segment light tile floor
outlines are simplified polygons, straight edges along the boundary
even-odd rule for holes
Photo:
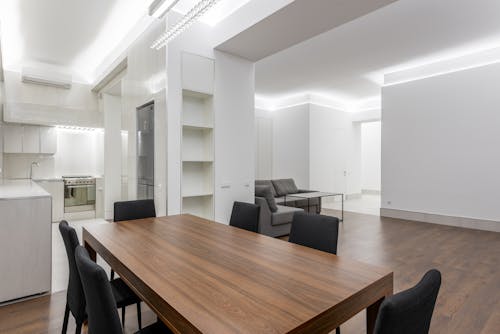
[[[63,241],[58,228],[58,223],[53,223],[52,226],[52,292],[62,291],[67,289],[69,274],[68,261]],[[108,222],[103,219],[90,219],[86,220],[82,220],[68,221],[68,223],[76,229],[80,243],[82,243],[82,227],[94,224],[107,224]],[[103,260],[98,258],[98,263],[109,273],[110,268]]]
[[[373,195],[363,194],[360,198],[352,199],[344,201],[344,211],[368,214],[373,215],[380,216],[380,210],[381,200],[380,195]],[[341,208],[341,203],[339,199],[334,202],[323,201],[323,206],[324,208],[340,210]]]

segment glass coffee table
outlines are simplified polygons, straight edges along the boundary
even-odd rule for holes
[[[341,208],[341,217],[340,221],[343,222],[344,218],[344,194],[342,193],[317,192],[306,192],[304,193],[298,193],[287,195],[285,195],[284,202],[285,206],[286,205],[287,199],[307,199],[308,203],[308,212],[309,212],[311,204],[310,205],[311,199],[316,199],[316,198],[320,199],[324,197],[331,197],[340,196],[342,205]]]

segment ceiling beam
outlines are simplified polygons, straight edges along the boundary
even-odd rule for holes
[[[240,33],[217,46],[216,49],[254,61],[262,59],[320,34],[326,32],[398,0],[296,0]]]
[[[102,90],[116,78],[126,70],[128,66],[128,59],[126,58],[119,63],[107,74],[98,82],[95,84],[91,91],[97,93],[101,92]]]

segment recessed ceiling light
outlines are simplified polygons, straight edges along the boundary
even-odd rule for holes
[[[219,0],[201,0],[193,7],[191,9],[187,14],[183,16],[181,20],[171,28],[160,36],[150,47],[158,50],[165,46],[168,42],[172,40],[176,37],[195,22],[198,18],[208,11],[211,7],[215,5]]]

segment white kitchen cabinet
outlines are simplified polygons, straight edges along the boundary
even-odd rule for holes
[[[64,217],[64,184],[62,180],[55,179],[53,180],[43,180],[37,181],[37,184],[50,194],[52,198],[52,221],[57,222],[61,221]]]
[[[40,153],[47,154],[55,154],[57,151],[57,132],[55,127],[40,127]]]
[[[40,153],[40,128],[37,126],[24,126],[23,128],[22,151],[22,153]]]
[[[22,153],[23,145],[22,146],[23,140],[23,127],[19,125],[2,124],[3,134],[3,145],[4,153]]]
[[[55,127],[25,125],[3,124],[3,143],[4,153],[21,153],[36,154],[40,153],[45,154],[55,154],[57,150],[57,132]]]

